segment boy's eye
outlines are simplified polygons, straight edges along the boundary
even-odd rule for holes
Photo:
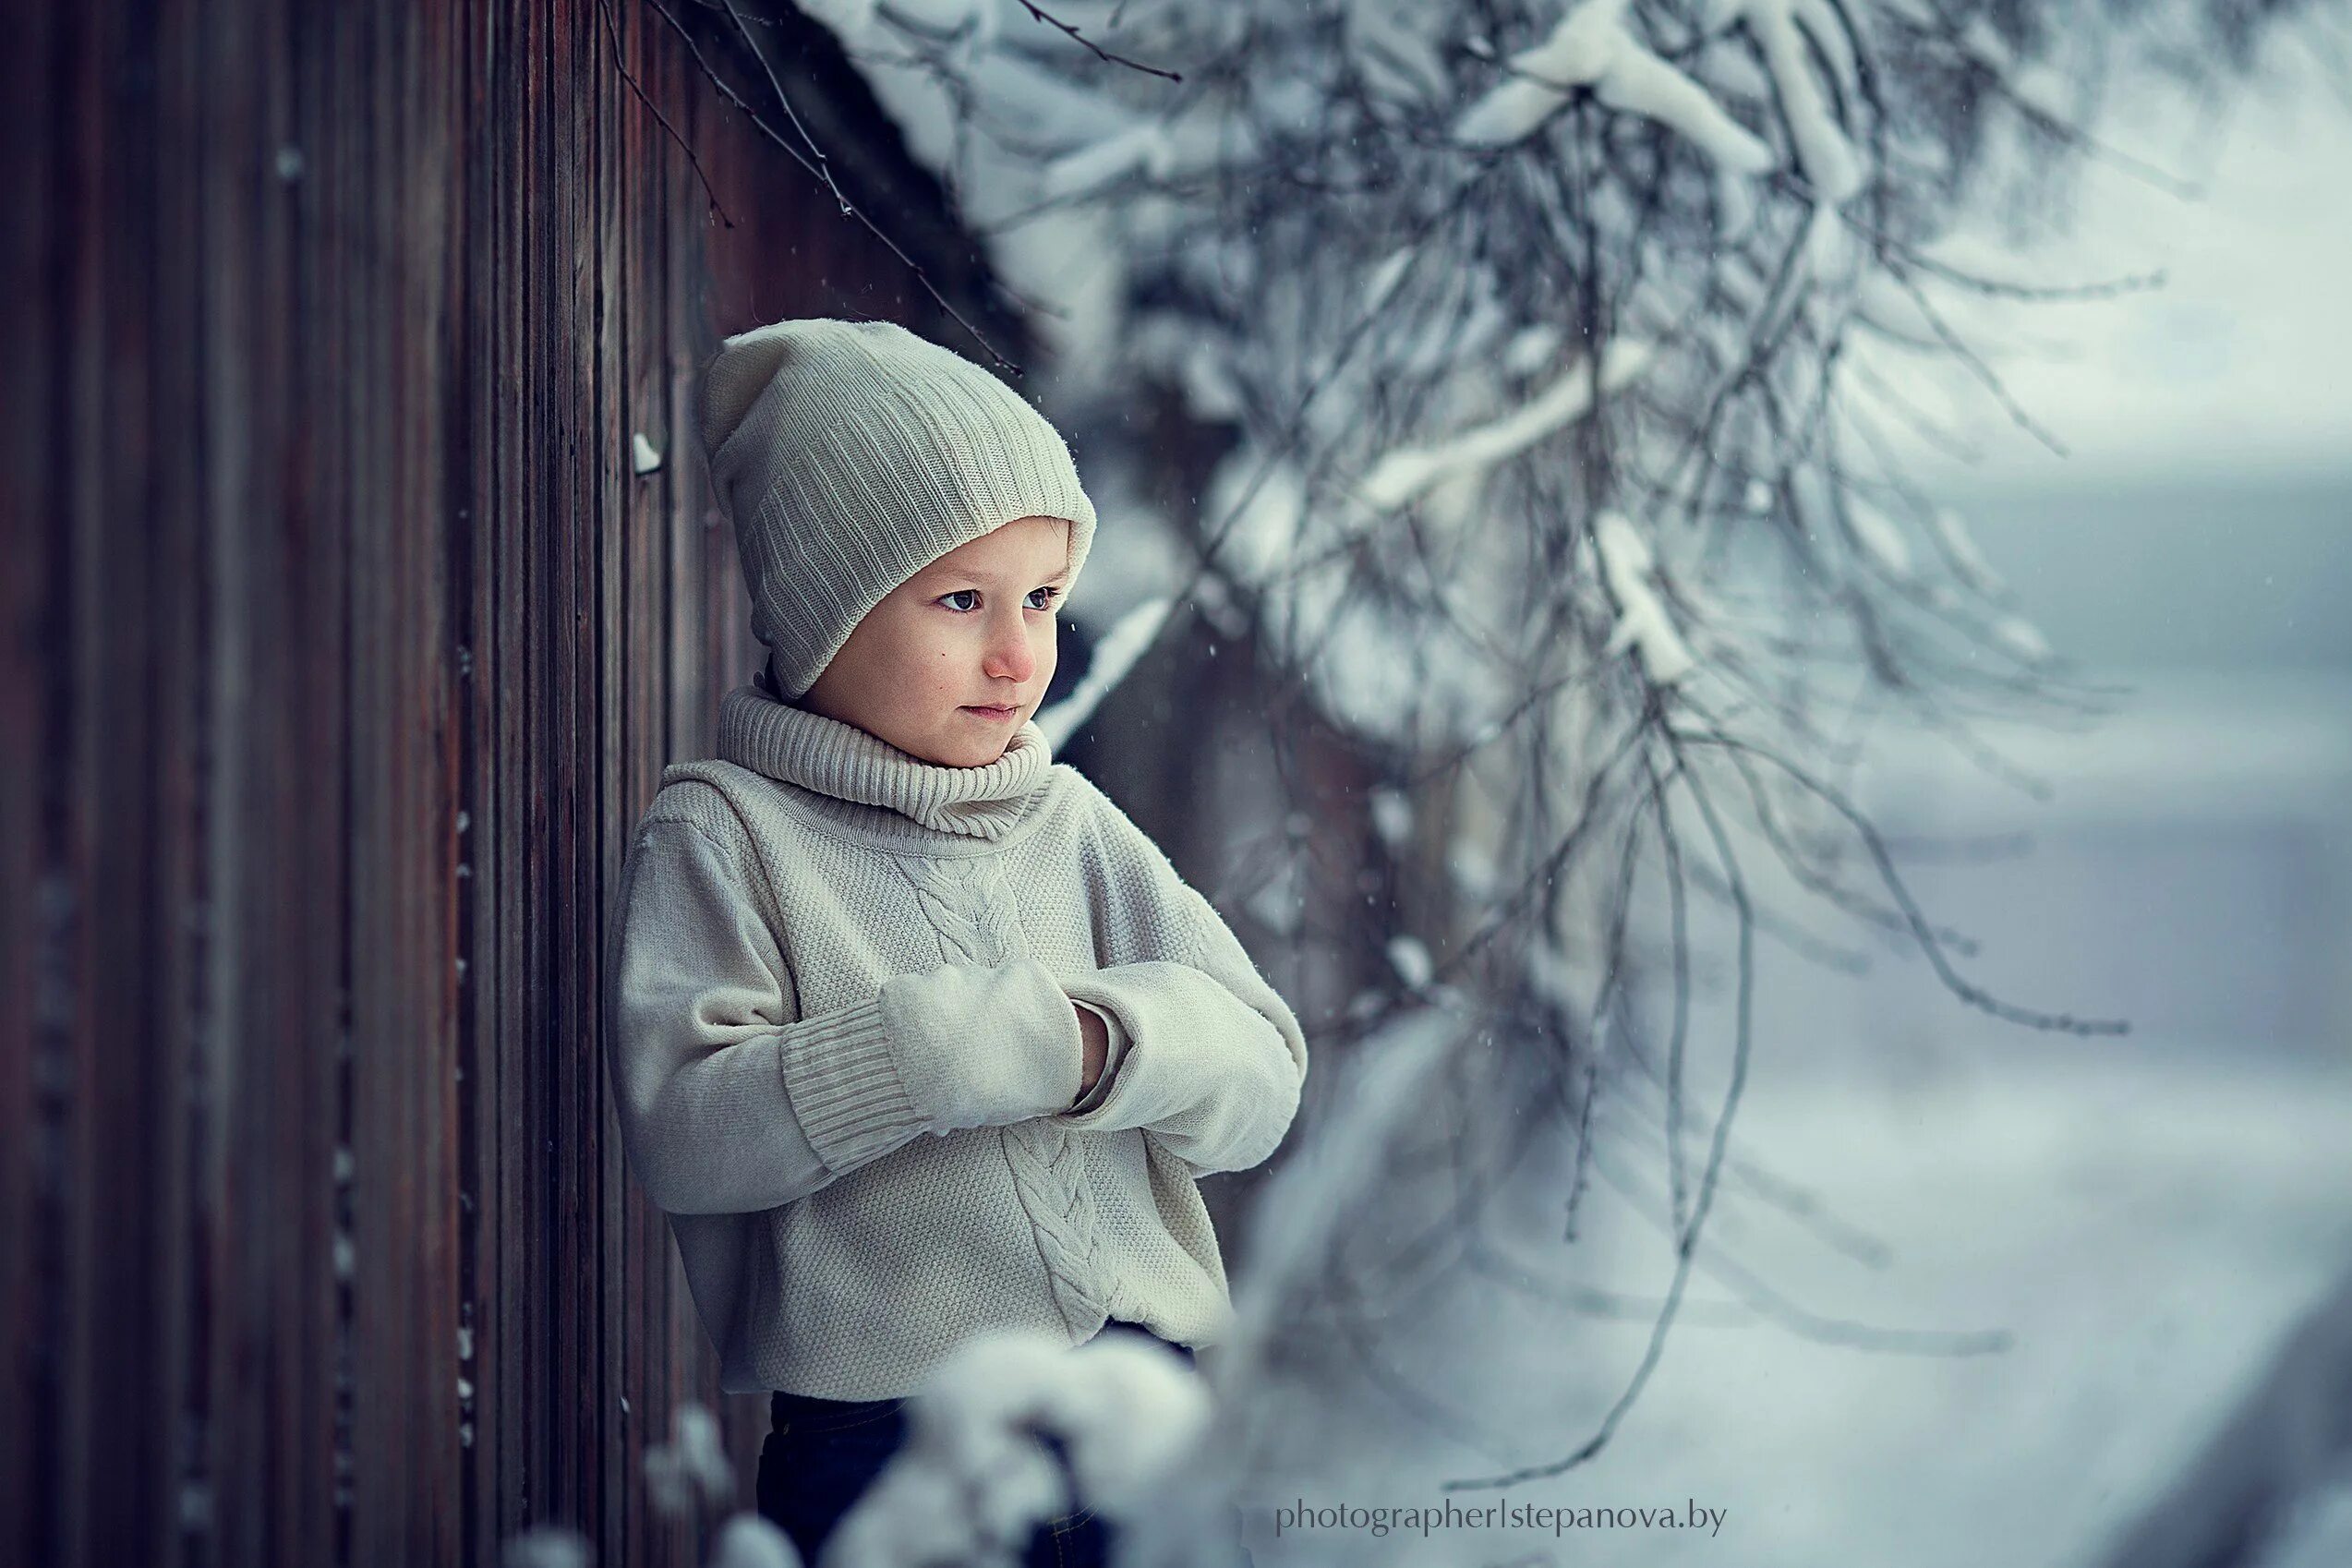
[[[951,602],[960,598],[978,597],[979,590],[954,590],[941,597],[939,602],[959,612],[968,612],[972,608]],[[1054,601],[1059,595],[1061,590],[1048,586],[1033,589],[1028,597],[1032,599],[1044,595],[1044,602],[1029,606],[1041,610],[1051,609]]]

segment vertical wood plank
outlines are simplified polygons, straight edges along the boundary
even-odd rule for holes
[[[57,1281],[55,1079],[68,1047],[62,1018],[66,981],[54,935],[69,918],[70,884],[52,861],[58,786],[56,733],[65,711],[62,662],[46,654],[65,642],[66,555],[52,519],[65,515],[69,466],[55,458],[67,439],[62,381],[71,364],[65,335],[65,206],[55,188],[65,164],[60,135],[70,127],[72,70],[59,68],[76,42],[72,18],[56,6],[22,17],[13,49],[0,55],[0,132],[16,154],[0,166],[0,196],[14,217],[0,231],[0,282],[16,351],[0,363],[0,398],[13,413],[0,431],[0,546],[13,568],[0,576],[0,1140],[11,1152],[0,1167],[0,1542],[27,1556],[47,1550],[54,1524],[55,1448],[41,1440],[59,1403],[52,1325]]]

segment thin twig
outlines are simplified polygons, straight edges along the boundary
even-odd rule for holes
[[[635,76],[631,73],[624,63],[624,52],[610,13],[609,0],[597,0],[599,13],[603,19],[612,50],[615,66],[639,100],[689,159],[690,164],[705,187],[711,208],[729,229],[736,226],[725,210],[692,147],[645,91]]]

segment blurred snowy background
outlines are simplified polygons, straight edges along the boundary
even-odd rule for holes
[[[1548,1536],[1472,1528],[1400,1543],[1341,1530],[1259,1546],[1260,1563],[1570,1562],[1614,1565],[1888,1563],[1913,1568],[2150,1568],[2215,1561],[2262,1568],[2352,1564],[2352,120],[2331,85],[2306,72],[2201,124],[2148,88],[2113,137],[2201,188],[2191,201],[2094,170],[2076,233],[2035,258],[2053,277],[2166,269],[2161,294],[2022,309],[2002,371],[2072,452],[2060,459],[1984,411],[1972,462],[1913,451],[2034,623],[2120,694],[2116,712],[2073,734],[1994,725],[1980,731],[2040,792],[1989,776],[1940,739],[1879,735],[1859,791],[1932,916],[1978,944],[1967,971],[2003,997],[2130,1019],[2129,1036],[2083,1040],[2019,1031],[1956,1001],[1916,953],[1881,944],[1863,974],[1783,948],[1758,969],[1755,1056],[1731,1144],[1760,1179],[1732,1183],[1712,1223],[1720,1272],[1705,1267],[1647,1388],[1608,1449],[1568,1476],[1509,1488],[1513,1502],[1728,1509],[1720,1535],[1641,1527]],[[1520,1272],[1476,1278],[1436,1321],[1487,1351],[1486,1383],[1459,1403],[1515,1417],[1526,1441],[1500,1455],[1464,1447],[1446,1475],[1542,1459],[1582,1433],[1641,1357],[1664,1271],[1656,1224],[1663,1193],[1633,1163],[1658,1147],[1655,1118],[1598,1163],[1600,1209],[1628,1230],[1618,1268],[1537,1259],[1557,1219],[1530,1216]],[[1353,1454],[1309,1496],[1435,1503],[1434,1484],[1352,1485]],[[1548,1303],[1604,1283],[1637,1299],[1589,1301],[1589,1326],[1564,1353]],[[1719,1039],[1732,1025],[1722,940],[1692,1034]],[[1851,955],[1852,933],[1824,923],[1813,939]],[[1700,1076],[1693,1098],[1717,1104],[1723,1085]]]
[[[1933,917],[1977,943],[1968,973],[2003,997],[2130,1019],[2129,1036],[2082,1040],[2018,1031],[1957,1002],[1915,952],[1880,945],[1861,974],[1784,949],[1758,969],[1755,1056],[1731,1144],[1764,1180],[1732,1184],[1712,1224],[1720,1272],[1706,1267],[1646,1390],[1606,1451],[1565,1477],[1510,1488],[1514,1502],[1728,1509],[1720,1535],[1639,1527],[1549,1537],[1469,1529],[1399,1543],[1338,1531],[1260,1548],[1260,1563],[1572,1562],[1612,1565],[1889,1563],[1914,1568],[2146,1568],[2213,1561],[2271,1568],[2352,1564],[2352,121],[2332,86],[2307,72],[2202,124],[2147,88],[2112,137],[2201,188],[2187,200],[2106,170],[2091,175],[2078,233],[2035,258],[2053,277],[2166,269],[2161,294],[2022,309],[2002,371],[2072,452],[2060,459],[1984,411],[1972,462],[1914,451],[2034,623],[2120,694],[2116,712],[2073,734],[1994,725],[1980,731],[2040,792],[1989,776],[1940,739],[1879,736],[1859,792]],[[1640,1358],[1659,1288],[1658,1190],[1632,1163],[1658,1147],[1655,1119],[1599,1163],[1601,1207],[1630,1229],[1620,1271],[1545,1263],[1474,1282],[1440,1321],[1488,1351],[1487,1385],[1460,1403],[1515,1414],[1527,1441],[1502,1456],[1464,1448],[1448,1475],[1541,1459],[1577,1435]],[[1592,1302],[1590,1326],[1564,1355],[1544,1301],[1606,1281],[1641,1299]],[[1335,1464],[1321,1496],[1435,1502],[1434,1485],[1351,1486],[1354,1458]],[[1721,941],[1693,1036],[1720,1038],[1732,1024]],[[1824,924],[1813,939],[1851,954],[1851,932]],[[1557,1223],[1531,1217],[1524,1261]]]

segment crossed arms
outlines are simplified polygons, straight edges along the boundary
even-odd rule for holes
[[[996,966],[952,965],[889,978],[872,999],[808,1019],[792,1018],[782,953],[744,885],[742,857],[688,821],[656,817],[641,825],[624,867],[608,972],[605,1039],[624,1143],[640,1181],[660,1208],[677,1214],[753,1212],[789,1203],[922,1136],[1048,1116],[1078,1131],[1139,1128],[1198,1174],[1250,1168],[1273,1152],[1296,1114],[1307,1057],[1300,1026],[1214,911],[1121,815],[1105,834],[1133,835],[1148,854],[1120,843],[1139,949],[1164,955],[1060,979],[1034,958]],[[1103,1013],[1114,1025],[1112,1056],[1102,1083],[1079,1104],[1081,1034],[1073,1002]]]

